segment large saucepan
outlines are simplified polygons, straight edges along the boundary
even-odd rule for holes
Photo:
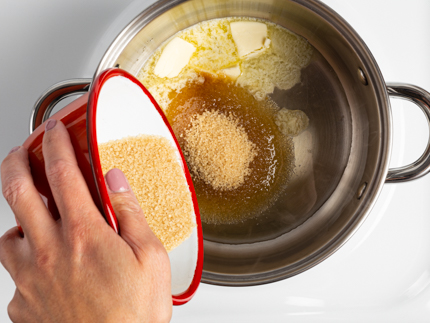
[[[413,101],[423,110],[426,118],[430,120],[430,94],[418,87],[404,84],[386,84],[372,55],[358,35],[345,21],[329,8],[316,0],[163,0],[154,4],[135,18],[117,37],[102,58],[95,75],[108,68],[118,66],[135,75],[157,47],[178,31],[204,20],[233,16],[246,16],[266,19],[283,26],[307,39],[320,52],[302,72],[302,82],[288,91],[275,91],[272,98],[282,107],[304,110],[311,122],[308,130],[295,139],[296,168],[294,177],[276,204],[257,219],[234,225],[203,225],[205,252],[203,282],[214,284],[234,286],[253,285],[277,281],[303,272],[327,258],[351,237],[369,213],[385,183],[406,181],[425,175],[430,169],[430,146],[415,163],[401,168],[388,169],[391,147],[392,126],[389,95]],[[92,80],[68,80],[52,87],[37,103],[31,119],[31,131],[48,118],[51,109],[61,98],[81,91],[85,92]]]

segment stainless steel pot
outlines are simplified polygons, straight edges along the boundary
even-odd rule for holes
[[[430,145],[415,163],[396,169],[388,169],[390,155],[392,127],[389,96],[397,96],[414,102],[422,109],[426,118],[430,121],[430,94],[415,86],[404,84],[386,85],[375,61],[367,47],[353,29],[331,9],[316,0],[161,0],[140,14],[119,34],[101,60],[95,75],[110,67],[118,66],[136,75],[149,57],[162,43],[177,32],[204,20],[234,16],[245,16],[266,19],[285,27],[308,40],[318,51],[309,66],[302,71],[302,83],[287,91],[275,91],[272,97],[279,105],[304,110],[311,120],[308,131],[295,139],[296,168],[294,177],[288,187],[272,208],[256,219],[235,225],[203,225],[205,254],[203,282],[221,285],[237,286],[254,285],[277,281],[300,273],[323,261],[347,241],[364,220],[374,204],[384,183],[406,181],[423,176],[430,171]],[[38,100],[32,116],[30,131],[37,124],[36,119],[47,119],[54,103],[74,91],[85,91],[91,80],[70,80],[54,86]]]

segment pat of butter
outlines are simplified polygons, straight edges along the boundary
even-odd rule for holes
[[[241,70],[239,66],[240,65],[234,65],[234,66],[227,68],[222,69],[220,72],[231,78],[235,79],[241,74]]]
[[[263,50],[270,45],[270,41],[267,37],[267,28],[266,24],[258,22],[242,21],[230,23],[231,30],[232,36],[237,48],[239,56],[241,58],[250,54],[257,51]]]
[[[163,78],[166,77],[171,78],[177,76],[188,63],[192,55],[196,49],[193,45],[182,39],[178,37],[176,37],[169,42],[163,50],[154,69],[154,73],[158,76]]]

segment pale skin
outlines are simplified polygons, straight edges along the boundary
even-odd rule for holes
[[[118,185],[118,172],[116,183],[109,183],[115,191],[110,190],[110,196],[120,227],[120,236],[108,225],[93,202],[82,174],[79,170],[67,130],[61,122],[53,122],[54,126],[45,132],[43,146],[47,177],[61,216],[60,220],[54,221],[34,186],[29,165],[27,152],[24,147],[15,147],[1,164],[1,177],[3,194],[21,226],[25,235],[20,234],[18,227],[11,228],[0,239],[0,260],[15,282],[16,290],[7,312],[13,322],[169,322],[172,312],[172,299],[170,291],[170,263],[165,249],[150,229],[135,197],[128,184]]]

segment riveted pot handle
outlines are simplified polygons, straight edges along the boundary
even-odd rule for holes
[[[419,178],[430,172],[430,139],[423,154],[414,162],[406,166],[389,169],[386,182],[391,183],[403,182]],[[393,97],[398,97],[412,102],[419,106],[424,113],[428,124],[430,128],[430,93],[419,87],[413,85],[400,83],[391,83],[387,85],[388,94]]]
[[[33,108],[30,119],[30,134],[40,125],[49,118],[50,114],[57,103],[66,98],[75,95],[87,92],[92,81],[92,79],[72,79],[57,83],[44,92],[36,102]]]

